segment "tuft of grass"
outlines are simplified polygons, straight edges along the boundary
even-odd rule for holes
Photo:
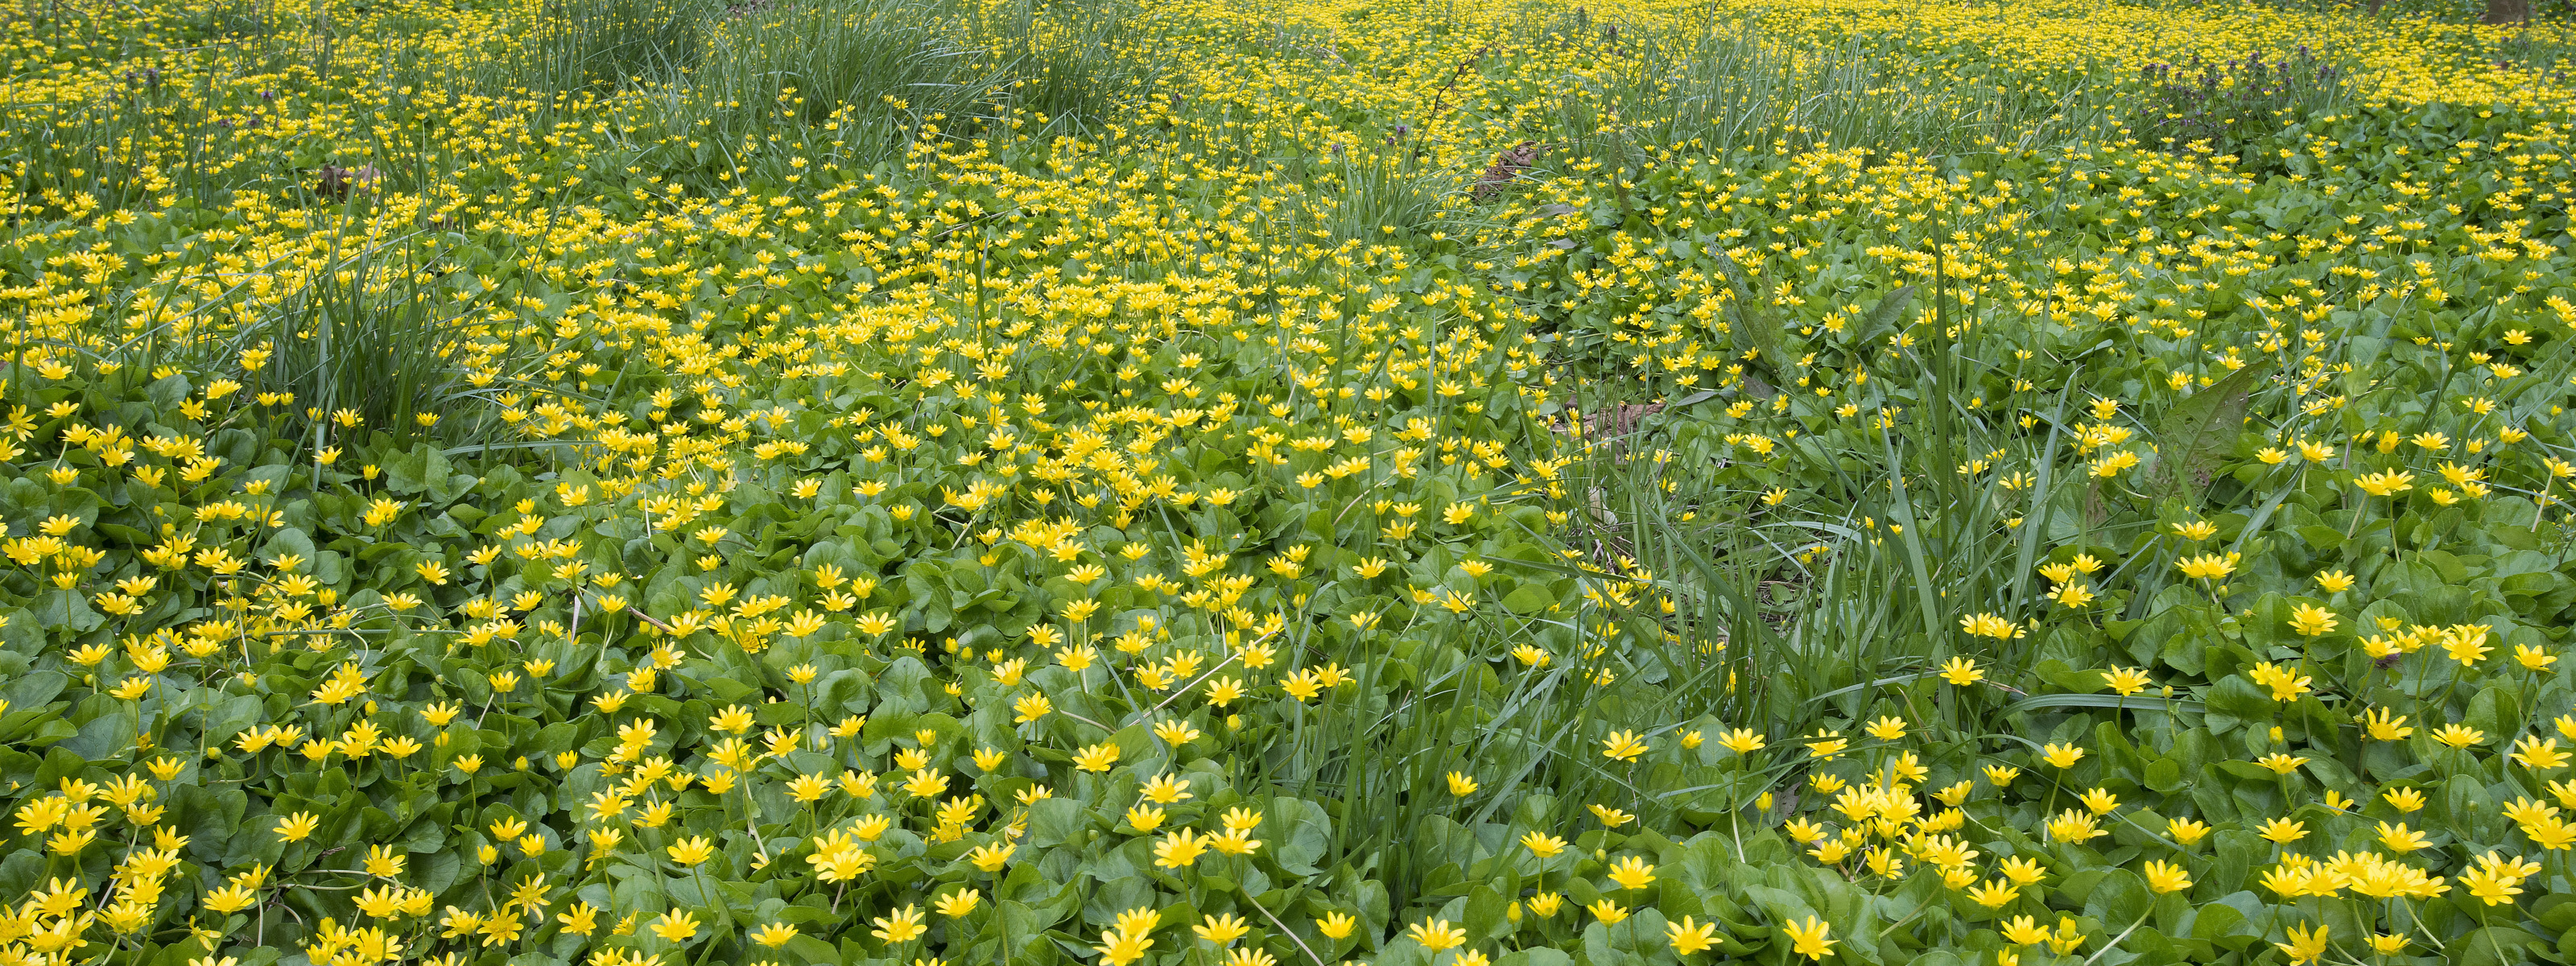
[[[984,7],[976,25],[976,36],[988,38],[1011,80],[1005,94],[1010,105],[1041,116],[1043,124],[1074,131],[1090,130],[1127,101],[1148,91],[1159,38],[1144,29],[1145,18],[1134,0],[1093,0],[1077,3],[1042,4],[1036,0],[1015,0],[996,9]]]
[[[1109,113],[1150,79],[1144,60],[1131,47],[1136,9],[1120,0],[1044,6],[1025,0],[995,5],[955,0],[810,0],[718,6],[701,0],[560,0],[524,65],[505,83],[535,91],[597,94],[599,100],[558,99],[591,115],[617,115],[637,164],[697,190],[722,189],[745,178],[781,180],[794,172],[786,160],[868,167],[900,158],[925,139],[998,135],[1020,122],[1074,131]],[[791,151],[759,151],[770,144],[787,145]]]
[[[251,319],[216,338],[183,348],[219,353],[214,369],[229,360],[247,394],[275,393],[292,399],[277,406],[275,436],[320,445],[326,423],[378,429],[403,447],[418,439],[455,447],[488,444],[502,426],[491,398],[517,382],[506,373],[478,373],[463,362],[463,342],[473,334],[468,320],[474,305],[442,297],[434,285],[436,259],[419,256],[402,238],[352,251],[334,251],[321,267],[281,285],[284,292],[255,307]]]
[[[2128,125],[2143,141],[2177,151],[2203,147],[2221,154],[2236,154],[2277,134],[2298,119],[2332,114],[2352,101],[2350,70],[2333,59],[2303,46],[2279,58],[2267,59],[2259,53],[2221,62],[2194,56],[2185,64],[2151,63],[2140,70],[2145,94]]]
[[[1332,206],[1323,212],[1323,229],[1340,239],[1370,239],[1411,231],[1431,221],[1441,210],[1443,201],[1458,191],[1462,180],[1458,172],[1442,168],[1395,137],[1384,147],[1333,146],[1320,167],[1327,190],[1332,191]]]
[[[1958,76],[1934,63],[1935,46],[1911,37],[1859,35],[1824,40],[1777,28],[1759,15],[1712,11],[1666,20],[1597,17],[1585,12],[1525,21],[1519,28],[1521,42],[1544,48],[1576,48],[1589,56],[1590,68],[1562,78],[1549,125],[1571,154],[1632,165],[1659,151],[1794,153],[1817,149],[1867,148],[1878,153],[1949,154],[1990,144],[2047,144],[2103,122],[2108,112],[2089,71],[2059,84],[2033,85],[2020,76]]]
[[[719,8],[710,0],[544,0],[511,78],[520,86],[545,97],[587,90],[598,91],[651,82],[672,82],[697,65],[707,46],[711,15]]]
[[[866,164],[897,156],[919,136],[931,117],[968,119],[980,113],[1009,77],[972,35],[962,6],[937,0],[828,0],[745,11],[711,32],[703,65],[674,109],[677,119],[710,133],[718,151],[756,139],[829,135],[830,156]],[[740,166],[743,158],[722,154],[718,162]]]

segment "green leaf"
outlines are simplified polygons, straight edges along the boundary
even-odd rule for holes
[[[1082,802],[1066,798],[1049,798],[1040,800],[1029,807],[1029,821],[1030,843],[1033,847],[1044,848],[1068,844],[1081,844],[1080,837],[1091,828],[1091,820]]]
[[[2444,947],[2450,962],[2464,966],[2504,966],[2527,961],[2526,947],[2544,944],[2545,940],[2519,927],[2507,926],[2486,926],[2447,942]]]
[[[2234,371],[2172,407],[2157,426],[2154,435],[2158,453],[2138,477],[2143,492],[2175,494],[2204,493],[2219,459],[2232,449],[2245,421],[2248,402],[2253,392],[2268,375],[2273,361],[2266,355]]]
[[[1781,326],[1771,315],[1760,292],[1740,266],[1723,248],[1711,247],[1712,252],[1734,295],[1727,310],[1736,330],[1750,347],[1757,350],[1757,364],[1774,371],[1785,364]]]
[[[1557,603],[1556,596],[1542,584],[1534,581],[1522,584],[1504,597],[1502,603],[1505,608],[1517,614],[1532,614],[1541,613]]]
[[[1276,823],[1278,840],[1274,857],[1282,869],[1296,875],[1316,875],[1319,871],[1312,863],[1324,854],[1329,845],[1332,827],[1329,817],[1321,806],[1303,799],[1282,796],[1273,798],[1267,822]]]
[[[813,936],[800,934],[790,939],[783,949],[802,958],[807,964],[837,963],[840,958],[839,951],[829,944]]]
[[[2201,701],[2181,698],[2170,699],[2141,694],[2124,697],[2114,694],[2052,694],[2032,696],[2012,703],[2005,708],[2006,714],[2054,708],[2124,709],[2134,711],[2173,711],[2197,713],[2207,710]]]

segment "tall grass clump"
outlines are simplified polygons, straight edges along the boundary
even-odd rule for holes
[[[404,445],[416,438],[455,447],[488,443],[501,426],[492,398],[516,385],[520,358],[498,359],[477,355],[467,343],[476,333],[470,320],[480,304],[451,298],[452,288],[438,284],[437,259],[415,251],[405,238],[334,253],[315,270],[280,279],[275,294],[231,306],[232,328],[181,349],[218,355],[199,371],[233,368],[248,394],[272,393],[293,401],[278,407],[273,435],[319,446],[327,424],[378,429]]]
[[[994,6],[950,0],[811,0],[699,10],[677,55],[638,41],[616,46],[599,64],[664,66],[654,83],[631,86],[600,108],[642,122],[635,140],[641,164],[701,190],[742,177],[784,178],[789,154],[805,162],[867,167],[901,157],[923,139],[996,134],[1033,111],[1040,125],[1074,128],[1109,111],[1146,80],[1145,68],[1124,47],[1133,10],[1115,2],[1040,7],[1026,2]]]
[[[2104,114],[2084,83],[2070,83],[2061,97],[2005,77],[1951,76],[1906,37],[1856,36],[1816,39],[1773,28],[1760,16],[1711,14],[1672,21],[1606,20],[1585,15],[1524,20],[1518,31],[1541,48],[1575,47],[1588,55],[1589,68],[1565,76],[1551,114],[1552,127],[1574,153],[1614,161],[1675,149],[1723,153],[1866,148],[1881,153],[1947,154],[1991,142],[2033,144],[2080,129]]]
[[[710,133],[736,141],[827,126],[835,148],[865,162],[891,156],[918,134],[918,125],[929,117],[971,117],[1009,80],[1004,68],[971,34],[964,5],[944,0],[824,0],[748,10],[710,32],[705,62],[686,94],[685,112],[712,121]]]
[[[1349,147],[1337,144],[1328,150],[1329,158],[1318,165],[1318,171],[1334,193],[1330,205],[1319,212],[1318,227],[1341,239],[1373,238],[1410,231],[1430,221],[1459,186],[1459,172],[1447,170],[1397,137],[1384,146]]]
[[[997,8],[983,8],[975,32],[992,44],[1011,76],[1008,99],[1014,107],[1041,115],[1045,124],[1068,130],[1087,130],[1151,84],[1157,38],[1148,28],[1148,20],[1133,0],[1086,0],[1082,2],[1043,4],[1035,0],[1017,0]]]
[[[710,0],[545,0],[534,19],[519,63],[511,74],[515,84],[540,97],[586,90],[606,90],[647,81],[672,81],[695,66],[707,47],[711,16],[720,9]]]
[[[109,86],[88,88],[0,81],[0,195],[69,198],[84,196],[110,210],[141,205],[157,195],[174,192],[208,205],[245,175],[237,170],[218,181],[216,168],[236,168],[217,155],[217,142],[230,133],[205,106],[218,100],[218,71],[200,60],[127,71]]]
[[[2222,62],[2205,60],[2196,55],[2183,64],[2155,63],[2140,69],[2145,95],[2130,123],[2133,131],[2146,143],[2177,151],[2200,146],[2222,154],[2234,154],[2279,132],[2298,119],[2331,114],[2351,101],[2350,71],[2303,45],[2290,54],[2268,60],[2260,53]]]

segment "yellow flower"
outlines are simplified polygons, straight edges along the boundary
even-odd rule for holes
[[[1328,938],[1336,940],[1349,938],[1357,923],[1355,917],[1339,912],[1332,912],[1315,920],[1319,932]]]
[[[2088,790],[2079,797],[2079,801],[2091,812],[2096,815],[2106,815],[2117,808],[2118,797],[2106,789],[2096,787]]]
[[[2311,604],[2300,604],[2291,614],[2291,624],[2294,631],[2302,636],[2315,637],[2332,632],[2338,625],[2337,615],[2333,612]]]
[[[206,907],[218,913],[228,914],[247,909],[257,901],[255,891],[238,883],[207,892],[204,902]]]
[[[2407,716],[2393,715],[2389,708],[2380,707],[2369,710],[2361,718],[2371,739],[2378,741],[2400,741],[2412,735],[2416,729],[2404,724]]]
[[[1963,657],[1952,657],[1943,665],[1941,676],[1952,685],[1963,687],[1974,684],[1984,679],[1984,672],[1977,667],[1974,661]]]
[[[964,857],[978,869],[985,872],[999,872],[1016,849],[1016,844],[980,845]]]
[[[1678,923],[1667,923],[1668,943],[1677,955],[1687,957],[1716,945],[1716,923],[1697,924],[1692,916],[1686,916]]]
[[[1148,833],[1159,827],[1165,815],[1164,810],[1149,804],[1140,803],[1127,810],[1124,817],[1129,826],[1141,833]]]
[[[2319,924],[2311,931],[2295,925],[2288,928],[2287,932],[2290,942],[2273,944],[2289,957],[2292,966],[2318,961],[2328,950],[2328,930],[2324,924]]]
[[[2047,831],[2052,840],[2079,844],[2109,834],[2106,830],[2100,829],[2094,816],[2072,809],[2068,809],[2047,823]]]
[[[1961,617],[1960,625],[1962,630],[1969,635],[1986,637],[2002,640],[2016,639],[2025,635],[2026,629],[1990,612]]]
[[[2133,695],[2151,683],[2151,678],[2141,669],[2115,668],[2109,671],[2100,672],[2106,683],[2114,692],[2123,697]]]
[[[1469,938],[1464,930],[1453,926],[1446,920],[1426,919],[1422,922],[1409,925],[1405,933],[1426,949],[1435,954],[1442,951],[1463,945]]]
[[[587,936],[596,930],[596,919],[599,909],[585,902],[575,902],[557,915],[556,919],[563,933],[579,936]]]
[[[2013,901],[2018,897],[2019,887],[1999,878],[1967,890],[1970,898],[1982,906],[1989,909],[1999,908]]]
[[[2485,643],[2488,629],[2479,625],[2462,625],[2447,629],[2442,632],[2443,647],[2447,655],[2462,665],[2473,667],[2495,648]]]
[[[2043,747],[2043,761],[2049,765],[2061,769],[2071,769],[2086,755],[2085,749],[2076,746],[2051,743]]]
[[[2393,826],[2384,821],[2377,823],[2378,840],[2392,851],[2402,853],[2429,847],[2430,841],[2420,832],[2410,830],[2403,822]]]
[[[2192,883],[2186,870],[2182,867],[2159,860],[2150,860],[2143,868],[2143,875],[2152,891],[2158,894],[2172,893],[2190,888]]]
[[[1533,830],[1522,835],[1520,842],[1539,858],[1544,859],[1551,858],[1563,851],[1568,844],[1564,839]]]
[[[2072,917],[2062,915],[2055,933],[2048,940],[2051,950],[2061,956],[2069,954],[2085,940],[2082,932]]]
[[[705,836],[694,836],[672,844],[666,850],[672,860],[680,865],[693,867],[703,863],[714,853],[713,844]]]
[[[1827,938],[1830,930],[1829,925],[1810,915],[1803,924],[1782,925],[1782,931],[1791,942],[1793,953],[1813,959],[1821,960],[1832,954],[1830,949],[1840,941]]]
[[[1605,757],[1624,762],[1632,762],[1648,750],[1648,745],[1633,732],[1622,730],[1613,732],[1603,740],[1604,749],[1602,753]]]
[[[1608,874],[1611,880],[1626,889],[1641,889],[1655,881],[1656,877],[1652,874],[1655,866],[1647,863],[1639,856],[1627,856],[1613,864]]]
[[[290,842],[301,841],[309,837],[319,824],[318,817],[308,812],[299,811],[282,820],[275,826],[274,831],[282,838]]]
[[[2298,675],[2295,670],[2285,670],[2270,662],[2259,662],[2246,673],[2257,684],[2268,689],[2273,701],[2289,703],[2310,692],[2311,678]]]
[[[2436,740],[2452,748],[2463,749],[2483,743],[2487,736],[2480,730],[2454,723],[2445,725],[2432,735]]]
[[[2236,562],[2236,554],[2231,553],[2226,555],[2206,554],[2183,559],[2176,565],[2186,576],[2193,579],[2212,580],[2223,579],[2233,572]]]
[[[1848,740],[1840,737],[1840,732],[1820,729],[1806,745],[1816,760],[1831,761],[1848,747]]]
[[[1102,934],[1103,944],[1093,947],[1102,954],[1103,961],[1115,966],[1127,966],[1141,958],[1155,942],[1145,933],[1121,929],[1110,929]]]
[[[1188,868],[1207,850],[1208,840],[1197,836],[1191,829],[1179,829],[1170,833],[1153,847],[1157,866],[1168,868]]]
[[[908,904],[890,913],[889,917],[879,917],[871,920],[877,928],[871,931],[871,935],[888,944],[907,942],[917,938],[927,931],[921,911],[914,905]]]
[[[1074,755],[1076,767],[1084,771],[1105,772],[1116,764],[1121,754],[1121,748],[1114,743],[1102,743],[1085,747]]]
[[[668,941],[681,942],[693,937],[697,933],[698,923],[692,913],[673,909],[656,918],[649,927],[654,934]]]
[[[2383,791],[2382,796],[2385,801],[2402,813],[2410,813],[2421,810],[2425,805],[2424,795],[2420,790],[2410,787],[2389,787]]]
[[[2570,753],[2557,750],[2556,739],[2540,739],[2535,736],[2525,736],[2517,742],[2511,755],[2512,760],[2533,771],[2548,771],[2567,765],[2570,759]]]

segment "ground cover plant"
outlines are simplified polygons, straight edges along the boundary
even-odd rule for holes
[[[2486,26],[2447,6],[1791,0],[1776,3],[988,0],[320,0],[316,3],[17,0],[0,31],[0,353],[0,964],[1289,964],[2568,962],[2576,953],[2576,695],[2568,492],[2576,483],[2576,263],[2569,237],[2571,98],[2556,25]]]

